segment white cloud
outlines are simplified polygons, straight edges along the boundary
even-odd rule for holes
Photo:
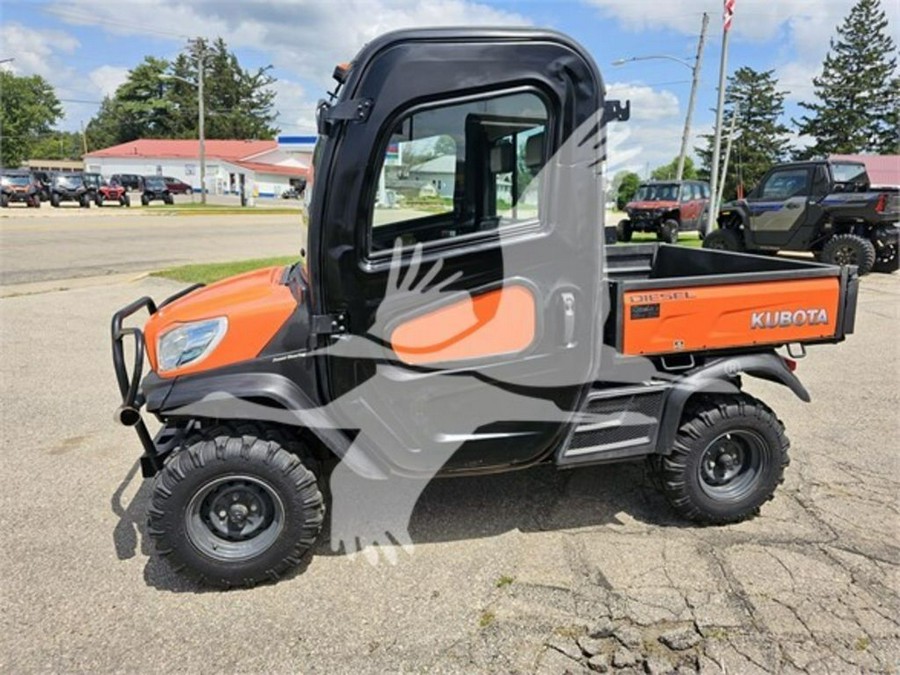
[[[52,83],[61,72],[59,54],[72,54],[80,45],[79,41],[64,31],[33,29],[16,22],[9,22],[0,26],[0,41],[5,55],[11,55],[15,60],[7,65],[9,70],[17,74],[40,75]]]
[[[91,82],[103,96],[109,96],[113,94],[120,85],[126,81],[129,72],[129,68],[105,65],[95,69],[89,73],[89,78]]]
[[[621,170],[635,171],[643,176],[656,167],[668,163],[679,153],[684,120],[677,96],[668,90],[658,90],[639,82],[619,82],[608,84],[607,99],[629,100],[632,104],[630,121],[610,123],[607,131],[609,140],[607,169],[610,178]]]
[[[679,116],[679,101],[675,94],[666,90],[656,90],[649,86],[638,83],[612,83],[608,86],[607,97],[631,101],[631,118],[640,121],[656,121]]]
[[[273,60],[274,65],[325,85],[335,64],[350,60],[365,43],[390,30],[419,26],[499,25],[507,26],[528,24],[528,20],[521,15],[496,9],[470,0],[345,0],[341,2],[319,2],[307,0],[274,3],[203,0],[187,3],[176,0],[138,1],[128,3],[127,21],[104,22],[103,17],[117,16],[121,3],[104,0],[71,0],[51,8],[61,20],[84,25],[95,25],[109,32],[122,35],[148,34],[169,36],[174,40],[184,41],[191,33],[213,38],[221,36],[231,48],[251,48],[259,50]]]

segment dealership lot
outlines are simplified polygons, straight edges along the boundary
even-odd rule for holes
[[[499,476],[437,481],[426,490],[414,514],[410,531],[417,548],[394,566],[333,554],[326,536],[305,572],[274,586],[224,593],[207,591],[183,580],[152,554],[143,521],[150,487],[137,474],[138,443],[132,432],[111,421],[118,400],[110,361],[109,318],[114,310],[142,294],[165,297],[181,285],[150,277],[53,292],[34,292],[39,281],[68,287],[67,278],[138,273],[175,264],[288,254],[300,246],[295,216],[90,218],[73,216],[68,220],[0,221],[3,290],[32,289],[0,299],[0,429],[6,490],[0,499],[4,531],[1,669],[5,672],[60,670],[223,670],[297,672],[471,671],[578,672],[605,660],[623,669],[680,667],[709,673],[892,671],[900,658],[898,508],[900,464],[897,448],[900,361],[896,338],[900,307],[900,277],[875,275],[863,279],[855,334],[841,345],[812,348],[797,370],[814,399],[806,405],[776,385],[747,380],[747,387],[779,412],[794,446],[785,484],[755,521],[723,528],[695,528],[675,519],[637,464],[558,472],[546,467]]]

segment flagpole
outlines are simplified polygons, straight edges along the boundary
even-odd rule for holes
[[[734,10],[735,0],[724,0],[723,42],[722,42],[719,79],[718,98],[710,181],[711,199],[706,230],[709,234],[714,231],[719,208],[717,197],[718,193],[719,168],[726,82],[728,46],[730,31]]]

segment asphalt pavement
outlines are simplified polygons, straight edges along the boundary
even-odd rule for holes
[[[86,210],[70,207],[55,209],[45,207],[37,210],[7,209],[0,220],[0,287],[7,292],[12,285],[33,284],[109,275],[135,275],[181,264],[215,262],[297,254],[305,242],[300,241],[300,213],[264,213],[248,210],[248,214],[220,215],[152,215],[137,209],[120,209],[116,207],[93,208]]]
[[[777,410],[794,445],[785,483],[756,520],[728,527],[694,527],[675,518],[638,463],[558,472],[550,466],[498,476],[434,481],[416,507],[410,530],[416,550],[391,566],[331,553],[327,531],[307,569],[279,583],[250,590],[209,591],[183,579],[153,554],[144,523],[151,482],[139,478],[137,438],[111,419],[119,400],[110,361],[109,320],[112,311],[143,294],[165,297],[181,285],[156,278],[0,298],[0,432],[2,453],[0,672],[497,672],[615,672],[792,673],[896,672],[900,650],[898,405],[900,277],[875,275],[863,279],[855,334],[841,345],[812,347],[797,371],[814,398],[806,405],[781,386],[747,379],[747,387]],[[242,250],[242,257],[272,255],[297,245],[288,225],[269,215],[264,223],[223,222],[148,220],[122,236],[113,225],[72,221],[71,240],[45,230],[20,234],[16,250],[6,250],[7,222],[3,227],[3,275],[29,280],[29,262],[44,273],[77,269],[85,250],[97,251],[98,266],[168,264]],[[92,242],[79,242],[75,232],[91,233]]]

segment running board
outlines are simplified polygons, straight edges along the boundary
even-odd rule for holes
[[[574,427],[567,440],[556,452],[556,464],[561,467],[620,460],[625,458],[644,456],[654,451],[668,383],[622,388],[592,390],[588,395],[581,413],[589,419]]]

